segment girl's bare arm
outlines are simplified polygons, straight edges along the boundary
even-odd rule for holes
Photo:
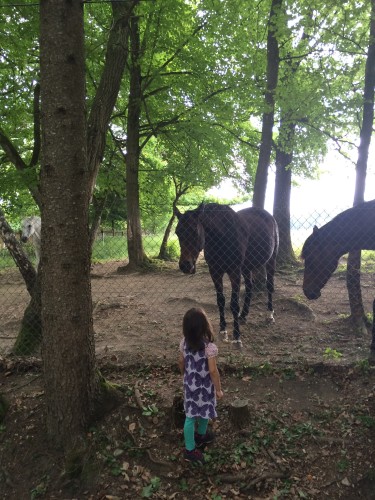
[[[212,357],[208,359],[208,365],[211,378],[212,381],[215,388],[216,396],[219,400],[223,397],[223,393],[221,388],[221,384],[220,375],[217,366],[215,357]]]
[[[178,361],[178,365],[182,376],[184,373],[184,358],[182,353],[180,353]]]

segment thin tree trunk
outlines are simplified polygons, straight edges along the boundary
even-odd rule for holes
[[[282,119],[280,125],[280,132],[279,130],[280,139],[276,149],[276,172],[273,214],[278,224],[280,240],[278,256],[278,267],[286,267],[296,264],[296,258],[293,250],[290,227],[291,226],[290,207],[291,185],[292,173],[290,167],[293,157],[293,140],[295,132],[295,124]],[[290,152],[284,151],[287,146],[291,148]]]
[[[127,130],[127,141],[126,145],[127,149],[126,160],[126,192],[127,214],[127,238],[129,262],[128,268],[136,268],[143,265],[147,258],[144,252],[142,238],[142,234],[140,218],[139,187],[139,139],[140,141],[139,131],[141,108],[141,82],[139,22],[138,18],[132,17],[131,24],[130,42],[131,48],[130,85]],[[119,268],[120,272],[124,268]]]
[[[31,292],[31,299],[25,310],[21,323],[21,327],[18,333],[16,341],[12,349],[12,353],[18,356],[25,356],[34,355],[38,353],[41,345],[42,337],[41,308],[41,283],[40,274],[38,272],[35,283]]]
[[[93,247],[96,237],[98,231],[100,226],[102,214],[106,203],[107,195],[99,199],[93,195],[92,201],[93,209],[94,215],[93,213],[93,218],[90,229],[89,241],[90,257],[90,261],[91,258]]]
[[[10,139],[0,127],[0,143],[8,159],[15,167],[18,171],[23,172],[27,170],[28,175],[24,177],[31,195],[39,209],[41,206],[41,192],[40,194],[38,175],[36,166],[39,161],[39,157],[41,144],[40,131],[40,84],[36,83],[34,90],[33,103],[34,135],[34,140],[32,156],[29,164],[26,164],[20,155],[17,149]]]
[[[23,250],[21,245],[16,238],[12,229],[5,219],[5,213],[0,209],[0,233],[7,249],[10,253],[20,272],[25,282],[27,290],[31,296],[36,280],[36,272],[33,266]]]
[[[169,237],[172,229],[175,218],[175,214],[174,216],[173,214],[169,221],[165,230],[162,242],[160,248],[159,252],[158,259],[166,260],[170,260],[170,256],[167,249]]]
[[[111,2],[113,17],[112,27],[109,33],[104,69],[92,104],[87,124],[87,139],[88,167],[90,172],[91,196],[93,193],[97,176],[101,162],[103,158],[106,141],[106,136],[112,112],[116,102],[128,57],[129,23],[135,7],[139,2],[139,0],[125,0],[120,2],[115,0]]]
[[[364,201],[364,196],[366,180],[368,157],[371,140],[374,117],[374,98],[375,76],[375,0],[371,0],[371,12],[369,42],[365,71],[365,77],[362,126],[360,133],[360,144],[358,150],[358,156],[356,168],[356,178],[354,198],[354,206]],[[366,331],[366,320],[362,297],[360,276],[361,260],[361,251],[349,252],[347,267],[347,283],[352,321],[359,330]]]
[[[265,109],[262,120],[262,128],[260,149],[254,185],[253,202],[254,207],[264,208],[267,187],[268,171],[270,163],[272,144],[272,138],[274,121],[275,93],[277,87],[279,67],[280,62],[279,55],[279,50],[276,32],[276,20],[283,0],[272,0],[268,25],[267,48],[267,77],[265,97]]]
[[[0,233],[7,248],[12,256],[24,279],[28,291],[31,297],[31,299],[24,313],[19,332],[15,344],[12,349],[13,354],[18,355],[28,355],[35,354],[40,347],[41,335],[41,323],[40,280],[33,266],[30,262],[16,238],[12,229],[6,221],[4,214],[0,208]]]
[[[170,256],[168,255],[167,246],[170,234],[175,218],[175,210],[178,202],[182,195],[186,193],[188,189],[188,187],[183,188],[180,183],[177,182],[175,178],[172,180],[174,181],[175,191],[176,192],[174,201],[173,202],[173,211],[172,209],[173,214],[168,223],[166,228],[160,248],[158,258],[164,260],[169,260]]]

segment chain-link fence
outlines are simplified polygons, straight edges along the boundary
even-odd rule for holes
[[[181,323],[183,315],[189,307],[200,306],[205,308],[216,330],[220,328],[216,292],[202,251],[197,260],[195,274],[184,274],[179,268],[180,245],[174,228],[169,239],[168,250],[171,260],[158,260],[163,234],[144,234],[143,243],[146,255],[152,259],[152,265],[143,271],[123,272],[127,262],[127,242],[126,231],[116,231],[102,227],[98,233],[93,250],[91,278],[92,286],[93,310],[96,349],[98,355],[117,358],[130,354],[141,361],[145,348],[157,357],[164,357],[163,350],[176,350],[177,340],[181,334]],[[6,356],[15,345],[30,298],[23,279],[6,248],[1,247],[0,255],[0,355]],[[291,216],[291,238],[295,256],[299,259],[304,241],[312,232],[314,224],[320,227],[337,215],[338,211],[327,213],[314,213],[303,216]],[[302,261],[300,267],[296,266],[289,272],[275,273],[275,296],[294,299],[306,304],[313,309],[319,301],[309,303],[302,291],[303,267]],[[350,313],[345,278],[345,256],[340,262],[329,289],[324,294],[341,305],[337,309],[341,315]],[[366,251],[362,255],[362,279],[363,299],[366,312],[370,312],[375,285],[373,281],[374,258],[372,252]],[[225,311],[229,332],[232,328],[233,320],[230,308],[230,295],[231,285],[226,274],[224,279]],[[257,327],[260,316],[266,313],[267,299],[262,298],[262,310],[253,316],[250,306],[250,315],[253,329]],[[35,251],[31,241],[25,244],[25,249],[31,261],[35,263]],[[286,307],[278,307],[277,316],[289,315]],[[245,286],[242,282],[240,297],[241,305],[245,296]]]

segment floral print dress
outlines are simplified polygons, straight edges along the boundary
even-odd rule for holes
[[[208,359],[217,356],[218,352],[217,346],[213,343],[207,343],[204,349],[197,351],[192,351],[188,348],[184,339],[181,339],[180,348],[184,358],[184,408],[186,416],[192,418],[200,417],[206,419],[217,418],[216,407],[216,398],[214,386],[211,379],[208,366]]]

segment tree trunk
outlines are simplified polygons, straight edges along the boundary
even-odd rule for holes
[[[263,114],[260,150],[259,155],[257,169],[254,183],[253,206],[261,208],[264,208],[267,186],[268,170],[270,163],[272,144],[272,138],[274,121],[275,93],[277,87],[279,67],[280,62],[279,55],[279,50],[276,32],[276,23],[278,14],[283,0],[272,0],[268,25],[267,46],[267,78],[265,96],[265,110]]]
[[[103,210],[106,203],[107,195],[106,195],[101,198],[97,198],[96,196],[92,196],[93,213],[94,211],[93,218],[90,229],[89,241],[90,257],[90,261],[91,258],[93,247],[96,237],[98,231],[100,226]]]
[[[129,268],[136,268],[143,265],[146,259],[147,259],[143,249],[142,234],[140,218],[139,187],[139,129],[141,109],[141,82],[140,57],[140,40],[138,18],[132,17],[131,24],[130,42],[131,46],[130,85],[127,130],[127,141],[126,145],[127,149],[126,160],[126,191],[127,213],[127,238],[129,262]]]
[[[293,157],[293,140],[295,132],[295,124],[287,121],[281,118],[279,135],[280,137],[276,149],[276,169],[275,188],[273,210],[273,214],[278,224],[280,240],[277,262],[279,267],[288,267],[296,264],[296,258],[293,249],[291,238],[290,198],[291,194],[292,174],[290,167]],[[290,148],[290,152],[285,151]]]
[[[164,234],[162,243],[160,248],[158,257],[159,259],[168,260],[170,259],[170,256],[168,255],[167,246],[170,234],[175,218],[176,207],[179,200],[189,189],[189,186],[183,186],[181,182],[174,177],[173,176],[173,180],[175,191],[175,197],[173,203],[173,215],[169,221]]]
[[[87,140],[88,166],[90,173],[90,190],[92,196],[94,189],[96,180],[100,165],[103,158],[106,141],[106,137],[108,126],[117,98],[127,61],[128,57],[129,21],[135,7],[139,2],[139,0],[125,0],[120,2],[116,1],[111,1],[113,16],[113,20],[111,29],[109,33],[104,69],[92,104],[87,126]]]
[[[70,449],[80,440],[94,412],[95,395],[99,393],[99,380],[96,374],[95,364],[90,275],[88,218],[88,206],[90,194],[90,175],[86,161],[85,80],[83,5],[80,0],[42,0],[40,7],[40,23],[42,138],[41,188],[43,195],[42,218],[42,251],[41,270],[42,296],[43,358],[46,406],[47,410],[47,433],[54,445]]]
[[[17,338],[15,344],[12,349],[13,354],[20,355],[26,355],[35,354],[40,346],[41,338],[41,313],[40,290],[40,280],[34,268],[25,254],[20,244],[17,240],[11,228],[5,219],[4,213],[0,210],[0,233],[7,248],[12,256],[24,279],[28,291],[31,297],[30,302],[25,311]]]
[[[93,192],[99,168],[104,152],[108,125],[118,94],[128,55],[129,20],[132,13],[139,0],[125,0],[121,2],[112,2],[113,21],[108,40],[105,64],[99,85],[93,102],[88,120],[87,134],[88,165],[90,173],[90,192]],[[28,166],[20,156],[16,148],[0,127],[0,143],[9,159],[13,163],[17,170],[23,171],[36,165],[39,157],[40,143],[40,118],[39,101],[40,87],[39,83],[35,85],[34,96],[34,147],[31,161]],[[30,311],[36,317],[32,320],[33,328],[33,340],[41,339],[43,332],[35,330],[41,325],[40,314],[42,313],[34,308],[40,303],[40,298],[36,297],[34,303],[29,305],[25,312],[25,316],[22,321],[22,325],[13,350],[20,352],[27,352],[28,335],[23,327],[30,324]],[[29,294],[34,289],[30,272],[31,262],[24,263],[26,258],[19,250],[12,253],[11,247],[7,245],[25,281]],[[36,176],[30,180],[29,186],[30,192],[38,206],[41,207],[41,194]],[[94,238],[95,230],[93,226],[90,237]],[[35,343],[33,351],[38,347]],[[94,240],[90,239],[90,246]]]
[[[12,349],[12,353],[18,356],[25,356],[37,354],[40,348],[42,337],[41,308],[41,283],[40,274],[38,274],[33,288],[31,292],[31,299],[25,310],[22,320],[20,329],[18,333],[16,341]]]
[[[348,292],[351,315],[351,320],[358,331],[363,334],[367,333],[366,318],[362,299],[361,280],[361,250],[350,252],[348,258],[346,280]]]
[[[229,417],[232,425],[234,429],[242,429],[248,425],[250,418],[250,413],[247,400],[234,400],[229,408]]]
[[[0,209],[0,233],[4,242],[14,261],[19,269],[24,280],[29,293],[31,296],[36,280],[36,271],[23,250],[21,245],[16,238],[12,229],[6,221],[4,212]]]
[[[167,246],[169,238],[173,225],[175,218],[173,214],[169,221],[165,230],[162,242],[160,248],[159,252],[158,259],[167,260],[165,261],[170,260],[170,256],[168,252]]]
[[[375,75],[375,0],[371,0],[371,16],[370,23],[369,44],[366,62],[365,75],[362,128],[360,132],[360,144],[358,150],[358,156],[356,168],[356,178],[354,198],[354,206],[364,201],[364,197],[367,167],[369,150],[371,139],[374,116],[374,97]],[[361,291],[360,273],[361,261],[361,251],[349,252],[347,267],[347,283],[352,321],[359,330],[366,331],[366,320]]]

